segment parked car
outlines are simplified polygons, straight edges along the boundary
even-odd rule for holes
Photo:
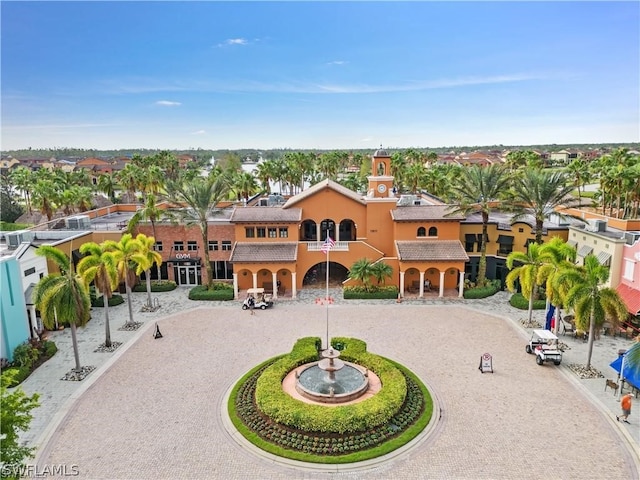
[[[264,288],[251,288],[247,290],[247,298],[243,301],[242,308],[244,310],[251,308],[251,302],[253,302],[253,308],[256,308],[264,310],[265,309],[273,306],[272,294],[265,294]]]
[[[558,337],[549,330],[541,330],[535,329],[533,332],[530,340],[525,349],[528,354],[535,354],[537,364],[542,365],[546,362],[552,362],[556,365],[560,365],[562,360],[562,352],[559,348],[559,344]]]

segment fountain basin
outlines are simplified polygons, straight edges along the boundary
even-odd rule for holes
[[[323,403],[334,404],[349,402],[362,396],[369,389],[369,382],[367,370],[355,364],[344,362],[344,366],[336,370],[327,370],[325,365],[320,366],[321,361],[300,366],[296,371],[296,379],[295,388],[300,395],[308,399]]]

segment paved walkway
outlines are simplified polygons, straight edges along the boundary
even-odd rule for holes
[[[585,364],[587,344],[568,338],[562,366],[537,366],[533,357],[523,352],[529,332],[519,324],[527,313],[509,307],[506,292],[478,302],[452,299],[365,302],[340,300],[338,292],[331,292],[337,302],[328,308],[330,335],[354,336],[366,340],[371,351],[404,363],[430,386],[441,409],[439,422],[427,438],[405,453],[373,467],[302,469],[263,458],[234,440],[225,427],[224,396],[240,376],[262,360],[289,350],[298,337],[325,334],[327,308],[313,301],[325,292],[304,290],[297,300],[279,300],[274,308],[251,315],[240,309],[239,302],[216,304],[188,301],[185,289],[155,295],[162,303],[159,312],[139,313],[147,294],[133,293],[135,319],[147,323],[137,332],[118,331],[128,315],[126,303],[110,309],[113,340],[125,343],[114,353],[92,352],[105,339],[102,309],[94,309],[94,319],[79,334],[82,364],[99,367],[83,383],[59,380],[74,365],[68,330],[51,335],[60,352],[22,384],[26,392],[40,392],[42,403],[24,440],[39,447],[39,465],[77,464],[81,478],[135,479],[152,478],[379,478],[522,478],[542,475],[552,478],[638,478],[640,434],[640,405],[636,401],[629,425],[615,422],[619,399],[604,389],[605,379],[580,380],[568,368],[569,363]],[[603,336],[595,345],[592,363],[609,379],[617,375],[609,366],[620,348],[629,348],[631,341]],[[477,368],[481,353],[493,353],[495,374],[480,374]],[[153,340],[153,321],[157,320],[165,338]],[[542,321],[543,312],[535,312],[535,319]]]

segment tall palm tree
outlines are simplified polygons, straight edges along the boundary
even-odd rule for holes
[[[509,185],[510,179],[505,169],[501,165],[493,164],[487,167],[480,167],[476,165],[469,168],[460,169],[460,175],[455,177],[451,192],[452,197],[456,203],[449,215],[461,214],[467,216],[475,212],[480,212],[482,220],[482,236],[480,252],[480,258],[476,282],[480,287],[486,283],[486,249],[488,234],[488,227],[490,212]]]
[[[150,276],[151,270],[154,264],[159,268],[162,263],[162,257],[158,252],[154,250],[155,238],[153,237],[149,237],[143,234],[139,234],[136,236],[136,240],[140,245],[139,252],[133,255],[132,260],[136,265],[136,275],[140,276],[143,272],[145,273],[147,296],[147,305],[150,309],[153,305],[151,294],[151,280]]]
[[[83,243],[79,252],[85,255],[78,264],[77,269],[78,273],[82,278],[87,286],[93,281],[96,289],[103,295],[105,319],[105,346],[110,348],[112,344],[110,332],[109,311],[109,300],[117,286],[118,282],[118,274],[116,258],[113,253],[106,250],[103,246],[93,242]]]
[[[97,190],[107,195],[111,202],[114,204],[116,200],[115,196],[115,192],[118,186],[117,183],[117,174],[111,172],[100,175],[98,179]]]
[[[564,301],[567,306],[573,308],[575,315],[576,328],[589,332],[588,354],[586,367],[590,368],[596,328],[601,328],[605,321],[610,321],[615,324],[626,318],[628,314],[626,306],[615,289],[601,287],[609,279],[609,268],[600,264],[596,256],[591,254],[584,258],[584,265],[580,267],[574,266],[562,270],[555,278],[554,283],[559,286],[564,285]]]
[[[121,237],[119,243],[112,240],[106,240],[102,245],[105,250],[113,253],[117,267],[120,281],[124,281],[126,290],[129,315],[129,319],[126,324],[134,323],[133,316],[131,288],[131,283],[135,280],[134,263],[134,256],[140,252],[140,244],[133,238],[131,234],[127,233]]]
[[[541,254],[541,245],[534,243],[530,243],[526,253],[515,251],[509,254],[506,261],[507,268],[510,270],[506,277],[506,283],[507,287],[511,292],[515,291],[515,283],[517,279],[520,282],[522,293],[525,298],[529,300],[528,313],[528,318],[530,323],[532,321],[533,303],[535,297],[536,287],[541,283],[539,277],[539,270],[544,264],[545,259]]]
[[[173,218],[172,214],[168,211],[158,207],[156,194],[149,193],[144,200],[144,205],[135,212],[128,222],[125,233],[133,234],[137,226],[144,221],[149,221],[151,224],[153,237],[157,239],[156,230],[156,223],[163,218],[167,218],[171,219]]]
[[[179,205],[183,204],[187,207],[177,212],[188,225],[198,225],[200,229],[203,249],[206,253],[208,246],[208,217],[213,214],[219,202],[225,198],[229,190],[228,181],[225,175],[218,173],[205,178],[199,177],[188,183],[172,182],[168,184],[169,195]],[[213,283],[213,270],[207,254],[204,260],[207,277],[202,283],[211,287]]]
[[[32,214],[31,197],[31,192],[35,183],[35,176],[31,170],[23,166],[20,166],[11,172],[10,176],[10,180],[12,184],[16,189],[21,191],[25,199],[27,209],[30,215]]]
[[[569,217],[578,218],[555,210],[559,207],[568,207],[575,203],[574,199],[570,196],[573,186],[569,181],[565,173],[548,171],[535,168],[526,168],[516,180],[510,193],[509,203],[510,207],[515,213],[511,220],[512,224],[522,220],[531,215],[535,221],[536,240],[537,244],[542,244],[543,227],[544,221],[554,213],[565,218]]]
[[[562,298],[558,289],[554,288],[554,280],[556,275],[565,268],[569,268],[575,263],[575,259],[577,254],[576,249],[567,243],[559,237],[554,237],[547,243],[543,244],[540,248],[540,257],[542,264],[539,269],[537,279],[537,284],[545,284],[546,288],[546,296],[548,304],[555,306],[559,310],[557,317],[560,318],[560,310],[562,306]],[[558,331],[559,321],[555,323],[555,331]]]
[[[33,301],[40,312],[44,325],[51,330],[57,322],[65,322],[70,324],[75,363],[75,371],[80,373],[81,369],[76,330],[77,326],[84,326],[90,318],[90,296],[83,280],[74,270],[73,265],[68,256],[58,249],[51,246],[41,246],[36,250],[36,254],[45,257],[59,268],[60,273],[52,273],[42,278],[36,286],[33,295]]]

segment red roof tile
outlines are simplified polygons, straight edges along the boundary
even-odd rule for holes
[[[634,315],[638,315],[640,312],[640,291],[632,288],[624,284],[620,284],[617,288],[618,293],[626,305],[629,312]]]

